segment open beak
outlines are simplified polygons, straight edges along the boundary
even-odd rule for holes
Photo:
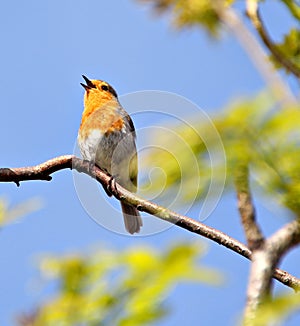
[[[92,88],[96,88],[96,86],[92,83],[93,82],[86,77],[87,76],[82,75],[82,76],[84,79],[86,83],[87,84],[80,83],[84,88],[86,91],[90,90]]]

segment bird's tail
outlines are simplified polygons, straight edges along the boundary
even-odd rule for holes
[[[131,234],[137,233],[139,232],[142,225],[143,225],[141,217],[139,212],[135,207],[121,202],[121,204],[124,220],[126,230]]]

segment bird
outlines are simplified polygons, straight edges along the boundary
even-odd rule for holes
[[[81,154],[84,159],[97,166],[111,176],[120,185],[131,192],[137,192],[137,187],[138,166],[136,144],[136,134],[134,125],[132,119],[119,102],[118,96],[114,88],[107,82],[100,80],[91,80],[83,74],[82,76],[86,83],[80,83],[85,90],[84,97],[84,108],[78,134],[78,143]],[[136,207],[121,201],[121,206],[124,220],[125,228],[130,234],[139,233],[143,223],[139,212]]]

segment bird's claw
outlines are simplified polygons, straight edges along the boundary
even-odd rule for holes
[[[115,176],[111,176],[109,181],[108,184],[108,188],[111,193],[118,193],[117,187],[116,184],[116,180]]]
[[[108,195],[110,196],[114,195],[117,199],[119,199],[119,195],[117,187],[116,176],[110,176],[110,178],[108,182],[107,187],[105,189]]]

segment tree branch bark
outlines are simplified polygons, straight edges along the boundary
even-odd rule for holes
[[[117,199],[131,204],[135,206],[141,211],[146,212],[159,218],[174,224],[191,232],[195,233],[213,241],[239,254],[248,259],[251,259],[251,252],[248,247],[224,233],[218,230],[185,216],[179,214],[141,198],[136,195],[131,193],[116,183],[116,188],[112,187],[111,192]],[[36,180],[44,180],[49,181],[52,179],[51,174],[63,169],[74,169],[81,173],[87,174],[96,179],[106,188],[110,186],[111,178],[96,166],[91,166],[89,162],[80,159],[72,155],[66,155],[51,159],[41,164],[32,167],[12,168],[0,168],[0,182],[14,182],[19,186],[21,181]],[[300,280],[287,272],[276,268],[273,272],[273,277],[285,285],[296,290],[300,290]]]
[[[264,237],[260,228],[256,220],[255,208],[253,204],[249,182],[249,173],[248,162],[243,163],[245,164],[240,164],[240,166],[236,167],[235,176],[235,185],[237,193],[238,205],[241,221],[245,234],[248,246],[250,250],[254,250],[258,248],[262,245],[264,241]]]
[[[287,224],[267,239],[265,241],[263,245],[258,249],[253,251],[252,256],[252,260],[249,280],[247,292],[247,302],[245,312],[245,325],[252,325],[255,318],[258,307],[270,296],[272,283],[272,277],[276,267],[286,252],[296,245],[300,243],[300,221],[297,219]]]

